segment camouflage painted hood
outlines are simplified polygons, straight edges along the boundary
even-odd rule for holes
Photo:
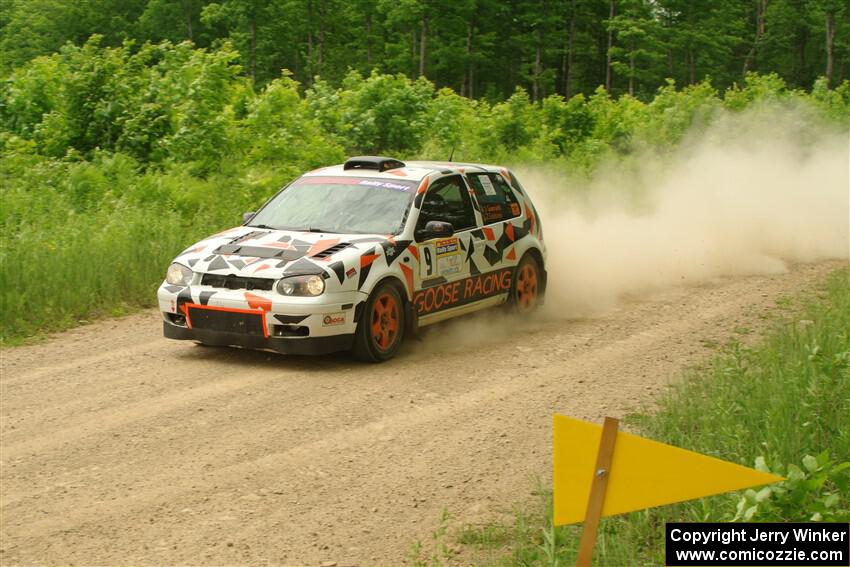
[[[267,229],[245,226],[241,226],[219,233],[199,242],[182,252],[174,261],[184,264],[196,272],[249,277],[278,279],[282,277],[307,274],[336,274],[341,279],[345,264],[367,252],[378,253],[398,246],[390,235],[343,234],[321,233]]]

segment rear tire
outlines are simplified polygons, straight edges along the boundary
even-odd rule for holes
[[[401,295],[396,286],[389,282],[385,282],[376,287],[365,304],[358,323],[352,348],[352,355],[359,360],[369,362],[381,362],[392,358],[398,350],[403,340],[406,325],[404,304]]]
[[[519,314],[529,313],[536,309],[542,302],[543,282],[540,266],[535,258],[527,253],[520,261],[515,271],[513,284],[510,293],[509,304],[512,311]]]

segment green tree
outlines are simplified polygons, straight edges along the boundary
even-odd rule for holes
[[[709,74],[720,83],[727,84],[740,77],[741,65],[735,61],[743,45],[746,15],[745,5],[735,0],[706,0],[702,2],[692,2],[688,0],[659,0],[657,4],[658,16],[663,26],[668,45],[668,74],[680,84],[693,84]]]
[[[209,39],[201,21],[201,10],[209,0],[149,0],[136,23],[136,36],[143,40],[158,42],[164,40],[168,40],[177,43],[186,40],[191,41],[199,45],[207,45]]]
[[[265,21],[267,2],[263,0],[223,0],[219,2],[210,3],[203,7],[201,14],[201,21],[208,25],[222,25],[227,31],[227,37],[239,48],[241,52],[246,54],[247,70],[252,79],[257,79],[257,49],[258,27]]]
[[[4,8],[8,9],[0,36],[0,64],[6,71],[37,56],[54,52],[67,42],[82,44],[93,34],[100,34],[108,45],[118,45],[125,39],[132,36],[133,27],[148,0],[77,0],[73,2],[62,0],[7,0]]]
[[[659,23],[655,18],[649,5],[641,0],[623,0],[620,6],[620,13],[607,23],[617,34],[618,44],[611,48],[611,65],[616,75],[626,77],[628,81],[628,95],[635,95],[636,87],[641,84],[656,85],[659,77],[663,75],[663,69],[659,69],[659,63],[665,59],[664,44],[661,40],[663,32]]]

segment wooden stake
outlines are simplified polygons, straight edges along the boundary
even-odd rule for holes
[[[607,487],[617,434],[619,421],[615,418],[605,417],[593,479],[582,531],[576,567],[590,567]]]

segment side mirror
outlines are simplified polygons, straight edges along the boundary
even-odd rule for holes
[[[243,214],[243,224],[247,224],[253,217],[256,213],[257,212],[246,212],[244,213]]]
[[[420,242],[435,238],[444,238],[453,236],[454,232],[452,224],[448,222],[432,220],[427,222],[424,228],[416,230],[414,235],[417,241]]]

